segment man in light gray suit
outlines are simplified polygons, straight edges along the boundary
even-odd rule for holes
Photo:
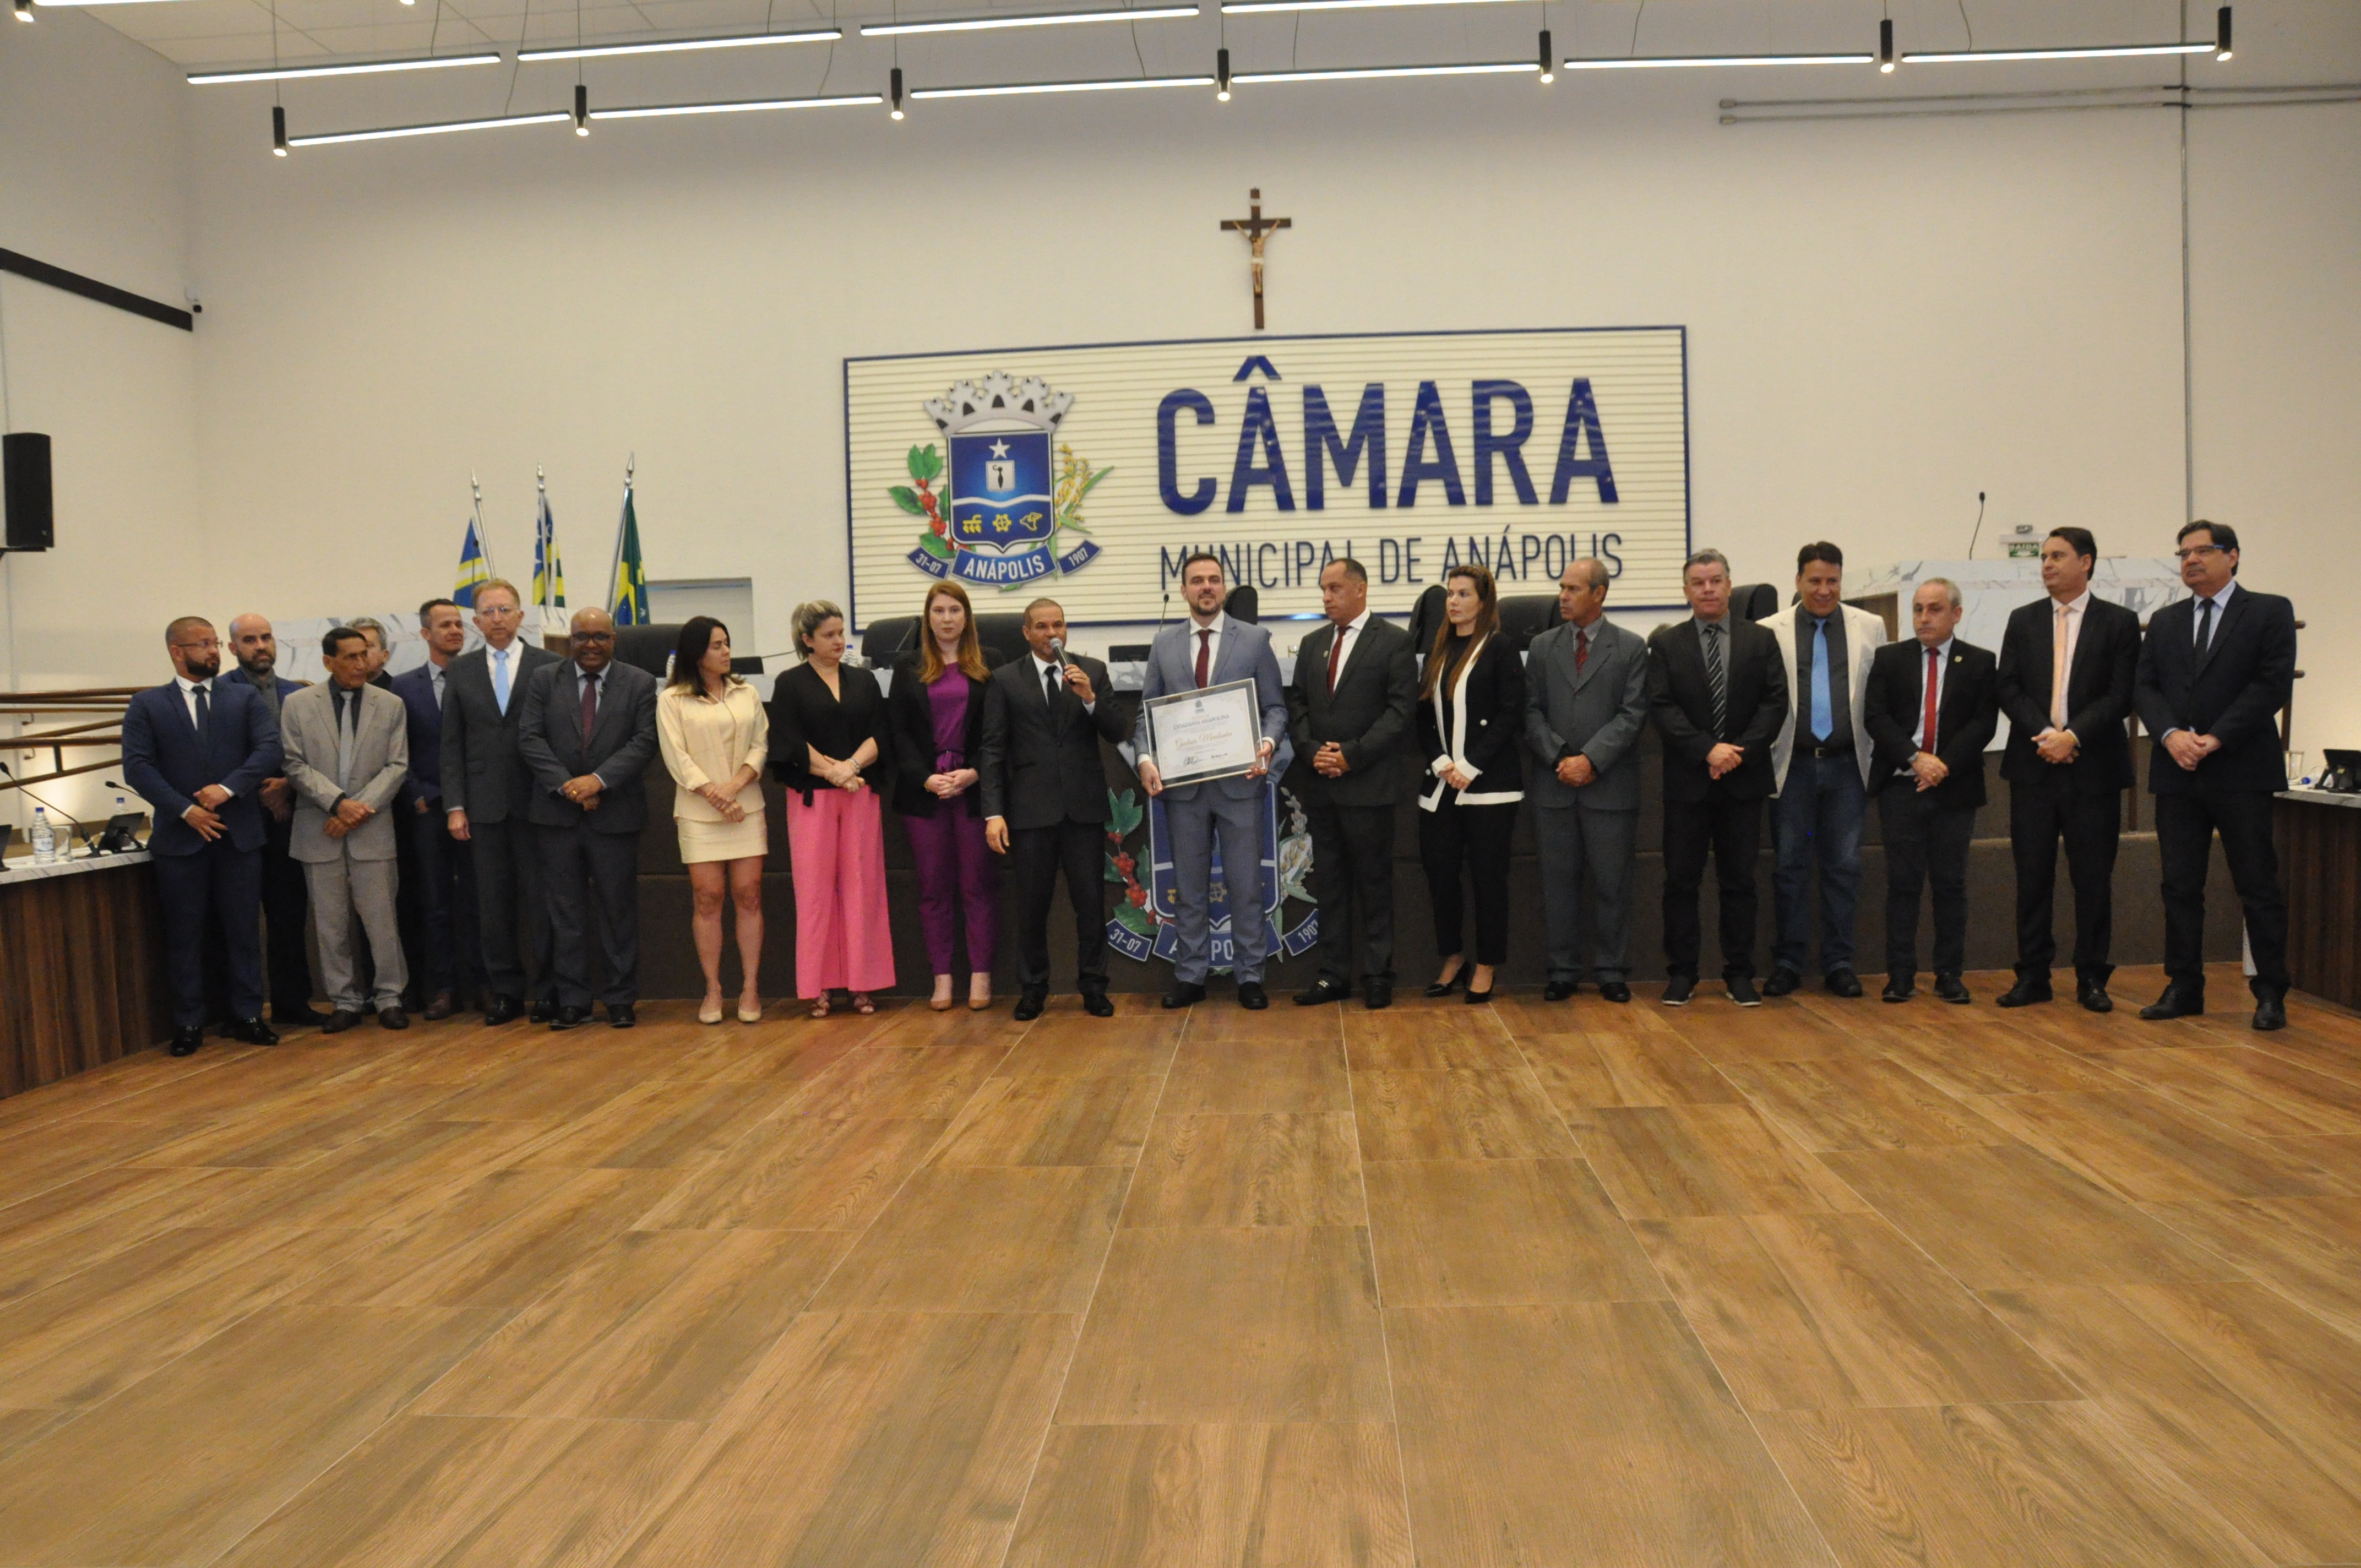
[[[1153,757],[1153,740],[1143,706],[1139,773],[1148,793],[1163,800],[1180,897],[1175,987],[1161,999],[1164,1008],[1185,1007],[1204,998],[1211,950],[1211,861],[1217,839],[1224,868],[1225,906],[1231,911],[1238,1002],[1252,1011],[1268,1006],[1262,981],[1267,945],[1260,853],[1260,814],[1269,775],[1285,770],[1290,758],[1287,704],[1268,632],[1225,615],[1225,575],[1218,555],[1203,551],[1190,554],[1181,565],[1181,585],[1191,619],[1159,634],[1152,646],[1142,704],[1160,696],[1243,680],[1255,680],[1262,738],[1260,761],[1248,773],[1166,789]]]
[[[1558,1002],[1575,994],[1582,970],[1577,945],[1581,877],[1587,866],[1593,887],[1592,975],[1606,1001],[1628,1003],[1629,902],[1640,800],[1640,768],[1636,744],[1647,719],[1647,646],[1642,638],[1603,619],[1610,579],[1602,561],[1572,561],[1559,581],[1562,624],[1537,635],[1528,650],[1525,740],[1541,766],[1530,773],[1527,794],[1538,809],[1535,828],[1543,887],[1549,972],[1544,999]]]
[[[372,656],[366,638],[349,627],[337,627],[322,640],[330,681],[286,696],[280,710],[287,778],[297,798],[289,853],[303,865],[323,973],[333,1010],[323,1032],[340,1033],[359,1023],[365,1006],[353,938],[356,917],[365,932],[374,972],[374,1008],[382,1027],[401,1030],[409,1025],[400,1002],[408,979],[397,917],[396,825],[389,809],[408,772],[407,714],[401,697],[370,684]]]

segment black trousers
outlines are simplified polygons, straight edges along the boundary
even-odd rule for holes
[[[411,841],[416,877],[402,883],[406,891],[413,888],[418,929],[412,984],[429,998],[448,992],[464,1005],[485,982],[471,844],[449,837],[446,813],[430,802],[428,811],[406,813],[403,825]]]
[[[589,950],[593,926],[604,963],[603,981],[597,1000],[610,1005],[637,1002],[639,833],[599,833],[582,827],[534,825],[533,831],[540,849],[552,935],[555,992],[560,1006],[587,1007],[591,1000]]]
[[[2190,790],[2154,796],[2166,925],[2166,972],[2174,984],[2202,992],[2204,894],[2212,838],[2218,832],[2227,867],[2243,909],[2256,974],[2251,984],[2256,992],[2282,993],[2291,984],[2286,959],[2288,912],[2280,883],[2273,830],[2273,795],[2266,791]]]
[[[2052,910],[2058,848],[2062,839],[2074,893],[2077,927],[2073,964],[2078,976],[2103,984],[2112,972],[2112,877],[2120,840],[2122,805],[2118,791],[2078,792],[2062,780],[2014,785],[2011,792],[2011,834],[2016,890],[2018,959],[2015,971],[2022,977],[2048,981],[2057,953]]]
[[[1394,938],[1392,846],[1395,826],[1394,806],[1345,806],[1308,803],[1306,812],[1313,850],[1312,876],[1318,901],[1320,927],[1318,962],[1321,976],[1347,986],[1357,979],[1392,982]],[[1360,905],[1358,959],[1356,962],[1353,919],[1356,895]]]
[[[261,904],[266,932],[267,990],[273,1014],[292,1016],[309,1008],[313,991],[307,942],[309,923],[308,898],[302,867],[289,853],[292,822],[269,821],[267,840],[261,851]]]
[[[471,820],[470,859],[475,878],[482,956],[489,988],[499,997],[550,1001],[555,999],[552,924],[544,887],[543,862],[529,824],[520,816],[496,824]]]
[[[1052,827],[1011,829],[1009,853],[1017,904],[1016,938],[1021,984],[1046,987],[1050,980],[1048,924],[1060,871],[1064,875],[1076,929],[1078,984],[1082,992],[1105,991],[1108,978],[1105,915],[1103,894],[1105,827],[1068,818]]]
[[[1494,967],[1507,962],[1509,926],[1509,868],[1517,803],[1470,806],[1458,804],[1456,792],[1446,787],[1435,810],[1420,810],[1419,849],[1429,888],[1437,951],[1442,958],[1465,952],[1462,882],[1463,870],[1472,891],[1476,932],[1475,963]]]
[[[1885,784],[1879,798],[1886,860],[1886,967],[1889,977],[1907,984],[1916,974],[1919,910],[1922,890],[1931,882],[1934,927],[1933,970],[1938,976],[1957,976],[1964,970],[1967,927],[1967,876],[1976,807],[1940,805],[1934,791],[1919,792],[1907,778]]]
[[[1757,873],[1764,810],[1763,801],[1712,797],[1697,802],[1664,800],[1664,935],[1668,975],[1697,980],[1702,941],[1699,900],[1708,854],[1711,853],[1719,893],[1719,923],[1724,977],[1752,977],[1758,911]]]
[[[235,1018],[260,1017],[263,997],[259,926],[263,851],[258,848],[240,851],[225,836],[190,855],[157,855],[152,858],[164,932],[166,969],[172,992],[174,1025],[181,1028],[206,1023],[208,927],[225,959],[228,1012]]]

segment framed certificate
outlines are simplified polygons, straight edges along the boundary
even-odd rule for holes
[[[1149,699],[1144,706],[1148,723],[1153,759],[1166,786],[1186,784],[1247,773],[1259,761],[1262,739],[1257,682],[1246,679]]]

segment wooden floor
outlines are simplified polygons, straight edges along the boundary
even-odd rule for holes
[[[1178,1016],[1130,997],[1115,1021],[924,1011],[704,1028],[664,1003],[634,1033],[445,1025],[127,1061],[0,1105],[0,1567],[529,1565],[2197,1565],[2361,1563],[2361,1021],[2301,1003],[2283,1035],[2253,1035],[2241,1010],[2163,1026],[2056,1005],[2007,1014],[1976,1008],[1801,996],[1741,1014],[1714,992],[1685,1011],[1598,1002],[1240,1012],[1225,997]],[[2124,971],[2118,998],[2148,1001],[2160,977]]]

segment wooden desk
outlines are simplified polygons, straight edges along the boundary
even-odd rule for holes
[[[170,1014],[160,967],[159,916],[149,857],[144,851],[35,867],[27,857],[12,857],[0,875],[0,1096],[14,1095],[159,1044],[170,1034]]]
[[[2280,793],[2275,806],[2275,832],[2290,913],[2289,962],[2295,987],[2346,1007],[2361,1008],[2361,796],[2303,789]]]

